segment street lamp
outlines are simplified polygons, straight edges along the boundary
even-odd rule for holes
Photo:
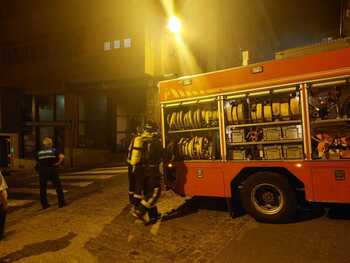
[[[168,21],[167,27],[171,32],[175,34],[179,34],[181,29],[181,22],[179,18],[175,16],[171,16]]]

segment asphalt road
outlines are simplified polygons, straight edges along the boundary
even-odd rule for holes
[[[14,180],[10,186],[13,190],[10,194],[13,206],[9,215],[5,240],[0,241],[0,262],[179,262],[309,262],[346,263],[350,262],[350,252],[347,248],[350,240],[350,213],[348,207],[342,207],[328,211],[317,209],[301,211],[298,222],[287,224],[260,224],[247,215],[232,220],[225,209],[225,202],[220,199],[196,198],[183,203],[182,199],[169,192],[164,193],[159,205],[163,212],[172,207],[181,205],[179,209],[153,226],[145,226],[130,215],[130,208],[128,204],[126,171],[121,168],[109,168],[81,172],[62,176],[63,185],[66,191],[68,206],[61,209],[56,208],[56,195],[51,191],[50,198],[52,207],[44,211],[39,208],[36,178],[32,177],[25,180]]]

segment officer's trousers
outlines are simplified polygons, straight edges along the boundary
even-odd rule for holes
[[[5,228],[6,213],[3,209],[3,207],[0,203],[0,240],[3,237]]]
[[[40,199],[42,207],[44,208],[48,206],[47,193],[47,181],[50,180],[55,188],[56,190],[58,201],[58,206],[60,207],[64,205],[64,196],[61,184],[58,173],[54,167],[40,167],[39,171],[40,187]]]

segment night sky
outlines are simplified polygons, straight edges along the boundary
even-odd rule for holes
[[[272,26],[277,38],[276,48],[283,49],[318,42],[324,38],[331,37],[336,38],[339,33],[339,24],[340,4],[340,0],[306,0],[308,1],[298,0],[291,1],[285,0],[263,0],[262,2],[266,12],[266,16],[270,19]]]
[[[249,49],[250,55],[250,63],[273,59],[275,52],[283,50],[320,42],[329,37],[334,39],[339,37],[340,0],[293,0],[252,0],[248,1],[242,0],[186,0],[180,7],[185,19],[186,38],[196,56],[200,62],[204,71],[216,69],[214,67],[206,68],[206,58],[208,54],[215,53],[215,59],[217,63],[216,70],[240,65],[240,51]]]
[[[177,8],[183,19],[184,37],[189,47],[204,71],[226,68],[240,65],[241,50],[250,50],[250,63],[273,59],[275,52],[287,49],[320,42],[329,37],[334,39],[339,37],[339,17],[341,0],[196,0],[175,0]],[[159,0],[105,0],[86,2],[81,0],[61,1],[50,1],[39,0],[35,1],[6,1],[0,10],[0,29],[3,33],[2,44],[15,44],[35,41],[50,34],[57,39],[66,34],[76,35],[75,30],[84,30],[89,41],[85,43],[91,44],[100,36],[98,49],[105,40],[122,32],[124,35],[139,34],[142,42],[144,30],[142,28],[147,17],[161,16],[158,11],[154,12],[151,7],[156,3],[161,4]]]

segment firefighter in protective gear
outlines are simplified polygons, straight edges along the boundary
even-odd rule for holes
[[[51,180],[56,190],[57,195],[58,199],[58,206],[61,207],[65,206],[64,195],[61,185],[61,182],[57,171],[57,167],[62,163],[64,159],[64,155],[58,152],[53,146],[52,139],[48,137],[45,137],[42,142],[44,148],[38,152],[37,159],[37,169],[39,174],[40,182],[40,199],[43,210],[49,207],[47,196],[47,181]]]
[[[161,193],[161,189],[160,185],[161,175],[159,171],[159,165],[162,159],[162,148],[159,133],[157,132],[157,128],[156,124],[152,122],[148,122],[144,127],[144,131],[141,137],[142,137],[143,144],[140,162],[141,169],[138,171],[142,172],[136,176],[136,194],[143,195],[142,199],[140,201],[135,207],[133,215],[142,218],[147,211],[149,217],[149,221],[145,224],[152,224],[156,222],[160,216],[157,209],[156,203],[159,198]]]
[[[128,166],[128,170],[129,190],[128,188],[129,200],[130,204],[135,204],[134,193],[135,195],[136,178],[135,177],[136,166],[140,161],[141,152],[142,148],[142,141],[140,135],[142,134],[142,130],[139,126],[136,129],[136,134],[132,137],[128,150],[127,162]]]

